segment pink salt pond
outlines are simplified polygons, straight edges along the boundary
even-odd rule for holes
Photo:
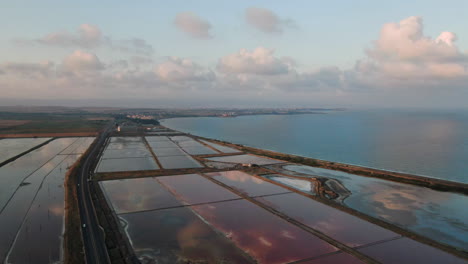
[[[276,194],[290,192],[290,191],[286,189],[268,182],[261,179],[248,174],[241,171],[227,171],[223,172],[206,173],[205,175],[211,177],[216,180],[229,186],[246,195],[251,196],[258,196]]]
[[[204,205],[192,206],[192,209],[215,228],[222,232],[229,238],[240,248],[249,254],[259,263],[266,263],[270,264],[281,263],[287,263],[317,256],[332,252],[337,251],[335,247],[307,232],[274,215],[262,208],[250,202],[243,200],[231,201]]]

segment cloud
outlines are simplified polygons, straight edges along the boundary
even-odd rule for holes
[[[142,52],[122,57],[112,56],[112,60],[105,62],[101,61],[92,49],[78,49],[61,60],[34,63],[18,62],[7,62],[0,65],[0,90],[4,98],[96,98],[116,98],[171,99],[173,103],[188,98],[183,102],[217,102],[210,105],[219,106],[219,102],[231,104],[234,99],[238,102],[261,103],[273,102],[285,105],[289,102],[307,105],[315,102],[329,104],[336,102],[345,104],[356,103],[368,105],[403,106],[415,106],[411,103],[429,107],[431,99],[449,106],[454,104],[465,106],[468,93],[466,86],[468,82],[468,63],[467,54],[458,48],[456,33],[445,31],[434,37],[425,36],[422,18],[411,17],[398,22],[383,25],[380,33],[362,58],[351,69],[342,69],[333,66],[321,67],[311,70],[305,70],[292,58],[278,56],[272,48],[260,47],[252,49],[243,49],[220,57],[214,69],[199,64],[191,59],[175,57],[153,58],[142,54],[150,53],[150,45],[143,40],[134,40],[123,43],[114,41],[113,49],[117,46],[141,47]]]
[[[15,42],[25,45],[32,44],[30,43],[58,47],[69,48],[92,49],[100,47],[110,48],[110,49],[125,53],[135,54],[145,56],[151,56],[154,52],[154,47],[145,40],[140,38],[118,39],[104,35],[100,28],[98,26],[89,24],[83,24],[74,32],[63,31],[51,33],[37,39],[31,40],[18,40]]]
[[[151,56],[154,52],[154,50],[151,44],[149,44],[146,40],[138,38],[134,38],[123,40],[111,40],[109,37],[109,43],[110,45],[113,49],[121,51],[121,52],[137,54],[147,56]]]
[[[156,66],[154,72],[161,80],[169,82],[176,81],[206,81],[214,79],[214,75],[211,71],[204,69],[204,68],[188,59],[181,58],[175,57],[169,57],[166,61]]]
[[[33,78],[46,78],[52,76],[55,65],[52,61],[46,61],[42,63],[28,63],[8,62],[0,65],[0,72],[6,75],[8,74],[22,77]]]
[[[284,29],[294,27],[294,22],[289,19],[283,19],[281,18],[270,10],[262,8],[251,7],[246,9],[245,14],[245,18],[248,24],[252,25],[252,26],[261,31],[267,33],[282,33]]]
[[[302,72],[298,70],[296,61],[288,57],[280,58],[275,56],[274,50],[262,47],[258,47],[251,51],[243,49],[236,53],[228,55],[219,59],[217,66],[218,76],[218,84],[226,89],[236,89],[241,91],[274,92],[310,92],[324,90],[335,91],[342,88],[343,84],[344,73],[336,67],[329,67],[321,68],[311,71]]]
[[[35,41],[42,44],[57,46],[68,47],[73,47],[90,48],[98,46],[102,44],[103,40],[103,36],[101,30],[97,26],[88,24],[81,24],[76,32],[72,33],[66,31],[51,33],[41,38]]]
[[[81,72],[93,72],[98,71],[104,69],[104,66],[95,54],[90,53],[80,50],[76,50],[71,54],[64,59],[62,64],[64,69],[68,71],[76,73]]]
[[[235,74],[258,74],[267,75],[284,74],[289,72],[293,65],[292,59],[282,59],[274,57],[274,50],[262,47],[258,47],[252,51],[242,49],[237,53],[225,56],[218,61],[217,69],[221,72]]]
[[[379,75],[384,78],[392,80],[402,80],[409,84],[413,81],[419,82],[423,80],[439,81],[443,81],[447,79],[462,78],[468,77],[468,58],[467,54],[460,51],[456,44],[457,36],[451,32],[443,32],[435,39],[424,35],[424,29],[422,17],[411,16],[396,23],[387,23],[382,27],[379,38],[375,42],[372,48],[367,51],[367,58],[361,61],[357,65],[356,70],[368,74]]]
[[[212,27],[210,23],[197,16],[197,15],[189,12],[185,12],[177,14],[174,20],[174,24],[182,31],[195,38],[204,39],[212,38],[210,31]]]

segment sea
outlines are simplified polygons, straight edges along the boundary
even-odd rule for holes
[[[315,114],[287,115],[263,115],[241,116],[231,118],[213,117],[175,118],[162,120],[163,125],[173,129],[196,135],[264,149],[319,159],[393,171],[402,172],[464,183],[468,183],[468,110],[374,110],[363,110],[325,111]]]

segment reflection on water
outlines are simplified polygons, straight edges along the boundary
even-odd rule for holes
[[[76,140],[76,138],[60,138],[54,140],[47,144],[29,153],[24,155],[12,162],[4,166],[0,167],[0,211],[5,206],[7,202],[25,178],[46,163],[52,158],[66,148]]]
[[[336,253],[338,254],[334,254],[326,256],[316,259],[303,262],[299,262],[302,264],[364,264],[364,262],[353,256],[346,253]]]
[[[225,162],[236,163],[245,164],[249,164],[265,165],[270,164],[283,163],[283,161],[276,160],[264,157],[257,156],[248,154],[243,154],[245,155],[241,155],[225,156],[208,158],[206,159],[212,161]]]
[[[466,220],[468,199],[465,195],[453,193],[436,191],[431,189],[400,183],[355,175],[343,172],[300,165],[287,165],[282,168],[278,166],[270,168],[293,175],[313,178],[317,176],[331,178],[339,181],[352,192],[344,201],[345,205],[371,216],[378,218],[407,229],[440,242],[463,249],[468,251],[468,224]]]
[[[184,175],[157,177],[157,180],[167,188],[179,199],[183,201],[187,204],[194,204],[220,201],[240,198],[240,197],[226,189],[197,174],[188,174]]]
[[[146,147],[144,143],[135,141],[133,142],[127,142],[113,143],[109,143],[106,148],[107,149],[145,149]]]
[[[193,206],[192,207],[200,216],[231,239],[237,246],[250,254],[260,263],[266,263],[270,264],[279,263],[287,263],[336,251],[336,248],[322,240],[255,205],[245,200],[230,201],[212,204]]]
[[[227,239],[214,231],[188,208],[184,207],[139,213],[127,214],[120,216],[135,253],[142,263],[159,263],[163,264],[182,263],[211,263],[215,264],[222,263],[254,263],[254,261],[246,254],[237,248]]]
[[[203,145],[200,146],[182,147],[188,154],[193,155],[205,155],[214,154],[218,154],[217,152],[205,146],[201,146]]]
[[[174,198],[162,185],[153,178],[137,178],[135,179],[118,180],[104,181],[100,182],[101,186],[106,194],[107,199],[111,202],[112,206],[117,214],[140,211],[172,207],[181,205],[181,203]]]
[[[239,150],[232,148],[221,145],[207,141],[203,140],[200,140],[204,143],[213,147],[219,151],[223,153],[235,153],[240,152]]]
[[[161,141],[170,141],[168,137],[164,136],[146,136],[145,138],[148,142]]]
[[[315,201],[311,199],[295,193],[286,194],[256,198],[260,201],[298,221],[335,239],[351,247],[355,247],[397,237],[400,236],[393,232],[349,214],[343,212],[339,210]]]
[[[146,149],[132,148],[128,148],[130,149],[106,149],[103,154],[101,159],[108,159],[127,158],[146,157],[150,157],[151,153]]]
[[[279,175],[273,174],[271,175],[262,175],[265,177],[271,180],[290,187],[303,192],[310,194],[316,194],[315,189],[316,189],[315,185],[313,181],[299,179],[286,177]]]
[[[414,263],[437,264],[443,263],[458,264],[468,263],[466,261],[440,250],[434,250],[434,248],[407,238],[398,239],[375,245],[362,248],[358,250],[383,263],[397,264],[404,263]]]
[[[34,147],[51,139],[52,138],[8,138],[0,140],[0,163]]]
[[[186,155],[184,151],[177,147],[175,148],[152,148],[153,151],[159,159],[159,157],[172,156],[181,156]]]
[[[152,157],[142,157],[140,158],[134,158],[112,159],[102,159],[99,164],[96,170],[98,172],[107,172],[130,171],[154,170],[160,169],[159,167]]]
[[[288,190],[248,174],[241,171],[225,171],[227,172],[222,172],[206,173],[205,175],[212,177],[212,178],[229,186],[232,187],[240,192],[250,196],[256,196],[274,194],[288,192]]]
[[[22,222],[28,211],[32,201],[33,201],[36,194],[40,188],[41,183],[48,174],[68,156],[65,155],[57,155],[46,164],[29,176],[26,180],[28,184],[22,186],[18,189],[0,214],[0,262],[2,264],[21,226]]]
[[[173,169],[192,168],[200,168],[204,166],[202,165],[194,159],[188,155],[184,155],[182,156],[174,156],[158,157],[158,159],[164,169]]]
[[[29,210],[7,258],[6,263],[56,263],[62,261],[62,239],[64,227],[64,181],[67,170],[79,157],[79,155],[68,155],[66,159],[58,166],[46,177]]]

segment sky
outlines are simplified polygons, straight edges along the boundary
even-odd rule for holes
[[[465,13],[468,8],[468,0],[426,1],[376,1],[366,0],[344,1],[303,1],[225,1],[217,0],[181,1],[50,1],[0,0],[2,7],[0,14],[0,105],[22,104],[47,105],[152,107],[352,107],[356,108],[365,107],[468,108],[468,17]]]

